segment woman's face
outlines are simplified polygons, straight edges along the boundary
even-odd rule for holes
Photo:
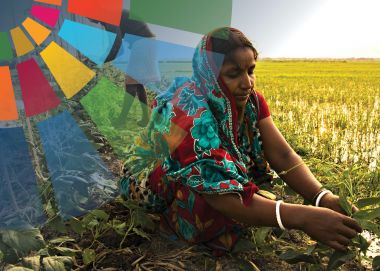
[[[228,60],[224,62],[221,68],[220,72],[220,76],[235,100],[237,108],[244,108],[247,102],[249,96],[254,86],[255,77],[254,73],[255,65],[255,60],[253,51],[248,47],[236,49],[232,54],[232,57]]]

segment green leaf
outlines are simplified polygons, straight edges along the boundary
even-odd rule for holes
[[[49,243],[54,244],[62,244],[68,242],[75,242],[75,239],[72,238],[68,236],[63,236],[65,237],[59,237],[49,241]]]
[[[270,232],[271,232],[272,228],[270,227],[261,227],[257,229],[254,235],[256,243],[259,246],[261,246],[267,243],[266,240],[267,237]]]
[[[72,257],[60,256],[54,256],[50,257],[45,257],[43,260],[43,265],[45,270],[48,271],[68,271],[72,270],[73,260],[70,258]]]
[[[360,235],[358,235],[352,240],[353,244],[354,244],[358,247],[359,247],[361,252],[365,252],[363,253],[365,254],[367,250],[370,245],[370,244],[363,236],[359,234]]]
[[[54,231],[56,231],[60,233],[67,233],[67,229],[64,223],[58,215],[48,222],[48,227],[52,229],[54,229]]]
[[[144,229],[152,231],[155,229],[155,224],[149,216],[143,211],[137,211],[137,210],[133,212],[134,222],[134,226],[136,227],[140,226]]]
[[[60,255],[65,256],[77,256],[75,255],[81,251],[79,250],[73,249],[65,247],[56,247],[52,248],[52,250],[58,252]]]
[[[107,221],[109,218],[109,216],[105,211],[101,210],[93,210],[89,213],[91,214],[96,218],[100,220]]]
[[[292,264],[298,263],[301,262],[305,262],[309,263],[316,264],[318,263],[316,259],[313,256],[302,253],[304,252],[293,250],[294,249],[290,249],[280,255],[280,259],[284,260],[289,263]]]
[[[2,241],[8,246],[16,251],[20,256],[24,256],[28,255],[32,251],[38,251],[46,246],[43,238],[38,229],[32,229],[30,230],[15,231],[13,230],[1,231]]]
[[[134,232],[138,235],[146,239],[151,240],[148,234],[146,233],[142,230],[137,228],[133,228],[133,232]]]
[[[23,267],[31,268],[33,270],[39,270],[41,269],[40,264],[40,256],[33,256],[35,257],[31,257],[23,258],[22,263]]]
[[[380,227],[377,223],[369,221],[361,220],[363,221],[359,221],[362,228],[371,232],[379,237],[380,237]]]
[[[238,240],[238,241],[234,247],[232,253],[239,253],[244,252],[251,251],[255,249],[255,246],[252,241],[242,238]]]
[[[353,217],[360,220],[372,220],[376,218],[380,217],[380,207],[378,207],[378,208],[366,210],[360,210],[357,212],[353,214]]]
[[[88,248],[84,250],[82,254],[83,261],[85,265],[87,265],[95,261],[95,259],[96,255],[94,250],[92,249],[88,249]]]
[[[0,263],[3,262],[5,254],[4,256],[4,254],[0,249]]]
[[[352,215],[352,205],[348,202],[347,197],[345,192],[341,192],[339,195],[339,203],[343,210],[350,216]],[[341,190],[343,189],[342,187]]]
[[[357,201],[356,206],[360,209],[364,207],[373,205],[378,204],[380,203],[380,197],[372,197],[368,198],[364,198]]]
[[[327,271],[335,270],[346,262],[354,258],[355,256],[354,254],[350,252],[346,253],[346,252],[335,251],[330,258],[327,269]]]
[[[379,271],[380,269],[380,256],[376,256],[373,260],[372,265],[374,271]]]
[[[16,266],[10,265],[10,266],[5,268],[4,271],[33,271],[35,270],[23,267]]]
[[[77,219],[74,218],[70,220],[69,223],[70,226],[75,233],[82,235],[86,230],[86,229],[83,223]]]

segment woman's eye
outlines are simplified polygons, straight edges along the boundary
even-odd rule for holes
[[[230,78],[237,78],[239,75],[239,73],[230,73],[226,75]]]

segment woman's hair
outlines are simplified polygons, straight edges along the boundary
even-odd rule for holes
[[[233,52],[237,49],[242,48],[249,48],[253,51],[254,55],[254,59],[257,60],[258,56],[258,52],[254,47],[249,39],[241,32],[239,30],[228,27],[223,27],[214,30],[208,34],[209,40],[211,47],[211,51],[220,54],[224,55],[224,62],[231,60]]]

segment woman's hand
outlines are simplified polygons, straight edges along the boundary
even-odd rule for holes
[[[305,219],[301,228],[301,229],[312,238],[319,241],[324,244],[334,249],[341,251],[347,251],[347,247],[350,243],[350,239],[354,238],[362,229],[358,223],[353,219],[347,216],[332,210],[326,208],[314,207],[310,207],[310,208],[305,215]]]
[[[323,196],[320,202],[320,207],[324,207],[345,215],[347,215],[347,214],[343,209],[340,204],[339,200],[339,196],[335,195],[331,193],[327,193],[327,194]],[[354,213],[358,211],[358,208],[354,205],[352,205],[352,213]]]

